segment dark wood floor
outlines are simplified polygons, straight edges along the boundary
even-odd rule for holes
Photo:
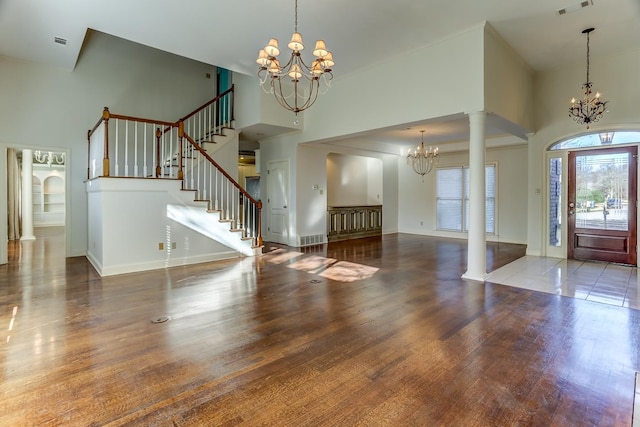
[[[315,247],[298,252],[292,248],[269,247],[265,256],[103,278],[99,277],[84,258],[64,259],[64,240],[53,232],[33,242],[10,244],[11,263],[0,267],[0,330],[7,331],[1,342],[0,426],[85,426],[89,425],[178,426],[272,425],[277,426],[430,426],[631,425],[635,372],[640,370],[640,311],[487,283],[466,282],[459,278],[465,269],[466,242],[399,234]],[[487,263],[489,271],[524,255],[523,246],[490,243]]]

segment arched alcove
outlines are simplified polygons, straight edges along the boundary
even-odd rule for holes
[[[383,165],[380,159],[337,153],[328,153],[327,158],[327,206],[344,206],[377,205],[383,204]]]

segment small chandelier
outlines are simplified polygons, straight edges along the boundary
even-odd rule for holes
[[[283,67],[277,58],[280,53],[277,39],[272,38],[265,48],[261,49],[256,62],[260,65],[258,75],[260,79],[260,83],[266,93],[273,93],[281,106],[297,114],[311,107],[317,99],[321,86],[326,86],[322,93],[326,92],[333,78],[332,69],[334,64],[332,52],[328,51],[323,40],[317,40],[313,54],[315,58],[309,66],[304,63],[300,53],[304,48],[301,35],[298,31],[298,1],[295,0],[295,29],[288,46],[292,52],[289,60]]]
[[[595,28],[587,28],[581,32],[587,35],[587,58],[586,81],[582,86],[584,93],[584,98],[577,100],[573,97],[571,101],[571,106],[569,110],[569,115],[575,121],[580,124],[586,124],[588,130],[590,124],[598,121],[606,110],[607,101],[600,101],[600,92],[596,92],[595,97],[592,97],[592,83],[589,77],[589,66],[590,52],[589,48],[590,34]]]
[[[434,163],[437,163],[439,155],[439,148],[430,146],[426,150],[424,142],[424,130],[421,130],[421,143],[412,153],[410,148],[408,151],[407,158],[407,164],[412,166],[413,170],[422,177],[422,181],[424,182],[424,175],[428,174],[433,168]]]

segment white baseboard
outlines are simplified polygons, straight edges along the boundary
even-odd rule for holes
[[[222,252],[213,254],[209,254],[187,257],[174,258],[167,260],[161,260],[142,263],[113,265],[103,266],[93,257],[88,252],[87,258],[102,277],[129,273],[153,270],[179,266],[217,261],[226,259],[239,258],[241,254],[234,251]]]

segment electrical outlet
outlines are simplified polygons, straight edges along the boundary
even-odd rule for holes
[[[177,245],[176,246],[176,242],[172,242],[171,245],[171,249],[176,249]]]
[[[158,250],[164,250],[164,243],[160,242],[159,244],[158,242]]]

